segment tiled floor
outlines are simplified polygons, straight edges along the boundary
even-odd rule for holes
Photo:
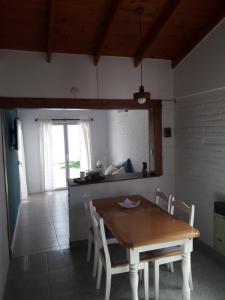
[[[78,243],[75,249],[68,250],[69,240],[67,190],[58,192],[34,195],[27,201],[22,203],[14,251],[14,257],[11,262],[5,291],[4,300],[82,300],[104,300],[104,295],[105,281],[103,280],[100,291],[95,290],[96,280],[92,278],[92,263],[86,263],[87,244],[83,242]],[[194,286],[194,290],[191,295],[191,300],[225,300],[225,268],[223,264],[218,264],[211,256],[199,249],[195,249],[192,256],[192,266]],[[180,261],[175,264],[175,273],[170,273],[165,267],[160,269],[160,300],[176,300],[181,299],[182,277]],[[128,273],[114,276],[113,275],[110,300],[126,300],[131,299]],[[153,280],[153,269],[150,264],[150,278],[149,282],[150,290],[150,299],[154,299]],[[139,290],[140,300],[144,298],[143,283],[139,283]],[[124,256],[127,252],[123,248]],[[103,278],[106,276],[103,271]]]
[[[4,300],[98,300],[103,300],[105,284],[104,278],[99,293],[95,288],[96,280],[92,278],[92,263],[88,264],[86,261],[86,245],[80,242],[80,246],[72,250],[60,250],[17,258],[11,261],[5,293]],[[208,255],[201,250],[195,250],[192,256],[192,265],[194,286],[194,290],[191,294],[191,300],[225,300],[225,270],[224,265],[219,264]],[[170,273],[163,265],[160,271],[160,300],[177,300],[181,299],[182,276],[181,272],[180,261],[175,264],[175,273]],[[129,274],[114,275],[112,279],[111,295],[110,300],[131,300],[129,281]],[[149,282],[150,292],[150,299],[154,299],[153,280],[153,268],[150,264],[150,278]],[[144,299],[143,286],[142,281],[139,285],[139,300]],[[103,279],[106,275],[103,271]]]
[[[15,257],[42,252],[46,252],[52,250],[64,249],[69,247],[69,224],[67,191],[60,191],[30,195],[29,200],[21,202],[20,212],[18,221],[18,225],[15,238],[15,242],[13,252],[13,256]]]

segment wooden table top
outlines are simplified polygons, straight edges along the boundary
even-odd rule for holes
[[[140,195],[129,195],[129,196],[95,199],[93,203],[99,215],[103,218],[106,225],[111,231],[117,240],[123,245],[128,248],[134,248],[161,243],[194,238],[198,237],[200,234],[198,230],[190,226],[181,220],[171,216],[160,208]],[[140,205],[134,208],[124,208],[117,204],[127,198],[134,200],[139,200],[141,201]]]

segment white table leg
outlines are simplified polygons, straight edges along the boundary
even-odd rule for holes
[[[182,256],[182,264],[183,280],[182,297],[183,300],[190,300],[190,288],[189,284],[190,270],[190,253],[183,253]]]
[[[139,282],[138,275],[138,271],[137,264],[130,264],[130,284],[131,286],[132,298],[130,299],[134,300],[138,300],[138,280]]]

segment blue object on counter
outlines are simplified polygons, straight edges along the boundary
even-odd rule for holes
[[[115,166],[118,168],[124,167],[127,173],[133,173],[135,170],[134,169],[131,161],[129,157],[127,160]]]

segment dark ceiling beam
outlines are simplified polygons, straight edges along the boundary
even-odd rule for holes
[[[52,50],[53,46],[54,28],[55,9],[55,0],[49,0],[49,13],[48,26],[48,30],[47,47],[47,62],[49,63],[51,62]]]
[[[132,99],[99,99],[85,99],[63,98],[26,98],[0,97],[0,108],[43,108],[65,108],[88,109],[153,109],[161,106],[161,100],[153,99],[155,100],[148,101],[144,104],[139,104]]]
[[[151,27],[149,31],[146,35],[142,40],[134,55],[134,63],[135,67],[137,67],[141,61],[143,56],[150,47],[153,42],[164,27],[171,16],[174,12],[181,1],[182,0],[167,0],[167,1],[162,10],[162,11],[156,19],[154,23]]]
[[[178,54],[172,61],[172,68],[174,68],[191,52],[207,35],[212,31],[214,27],[222,21],[225,17],[225,4],[223,4],[223,6],[218,13],[219,14],[213,15],[213,16],[206,26],[203,27],[198,33]]]
[[[103,20],[99,28],[100,28],[98,33],[97,34],[96,41],[93,53],[95,53],[93,55],[94,65],[97,65],[101,56],[103,48],[104,48],[108,35],[109,32],[115,16],[122,1],[120,0],[111,0],[111,4],[109,9],[108,11],[105,15]]]

